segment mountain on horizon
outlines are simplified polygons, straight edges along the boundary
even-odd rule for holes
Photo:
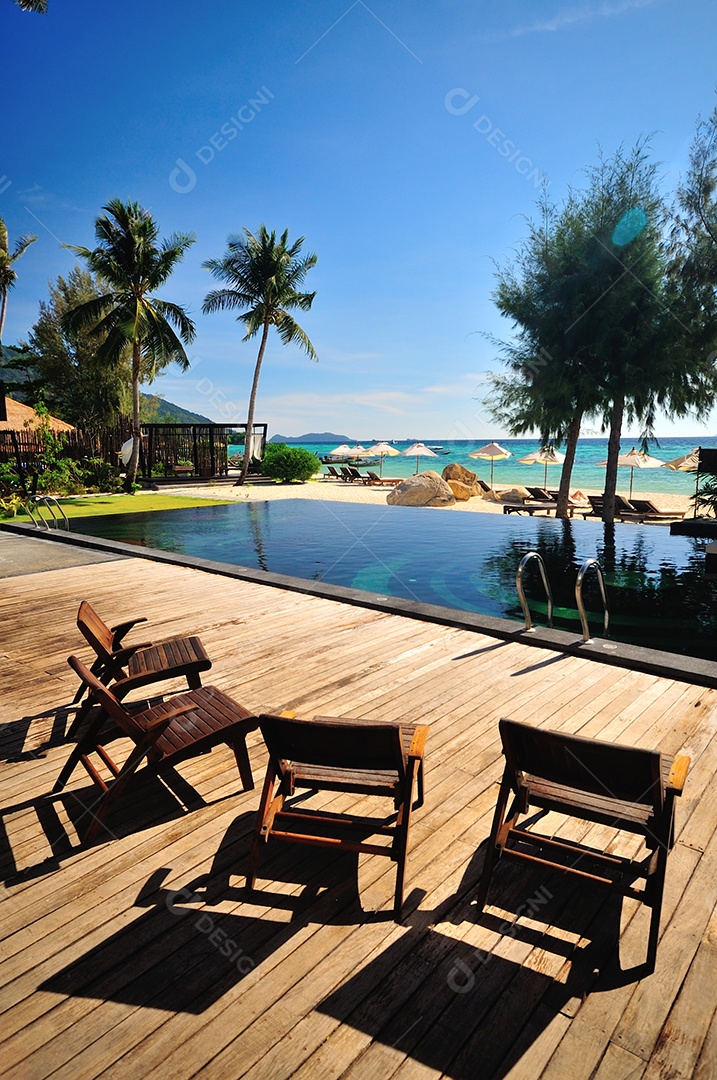
[[[283,443],[288,445],[306,443],[345,443],[356,442],[347,436],[330,432],[310,432],[298,437],[289,437],[278,434],[271,437],[268,441],[274,443]]]

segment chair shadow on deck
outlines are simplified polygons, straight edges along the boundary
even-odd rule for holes
[[[134,906],[146,909],[136,920],[101,941],[43,983],[39,989],[72,996],[199,1015],[280,950],[291,953],[291,939],[310,928],[310,933],[327,923],[353,924],[369,920],[358,904],[356,855],[280,849],[275,857],[267,857],[266,872],[277,890],[269,894],[250,894],[254,902],[247,905],[248,890],[230,882],[247,865],[255,816],[249,811],[236,818],[224,836],[208,872],[185,879],[180,886],[170,889],[162,885],[171,871],[167,866],[153,872],[139,891]],[[245,902],[241,912],[227,911],[227,905]],[[390,910],[379,917],[391,919]]]
[[[86,850],[80,839],[90,822],[101,795],[91,783],[78,788],[66,789],[57,793],[48,792],[8,805],[0,806],[0,880],[8,887],[57,871],[64,861]],[[104,839],[108,842],[132,835],[138,836],[160,823],[186,816],[208,804],[199,791],[177,772],[160,777],[149,771],[141,771],[133,777],[131,796],[116,808],[105,825]],[[29,862],[21,847],[16,851],[13,846],[13,828],[7,824],[7,819],[23,813],[33,814],[39,827],[29,842],[38,855],[35,861]],[[233,797],[233,792],[210,801],[218,804]]]
[[[65,743],[67,723],[70,717],[77,709],[76,705],[69,703],[32,715],[24,716],[0,725],[0,760],[9,763],[17,763],[36,760],[45,756],[47,750]],[[52,727],[49,735],[34,747],[25,749],[32,734],[34,725],[38,722],[52,718]]]

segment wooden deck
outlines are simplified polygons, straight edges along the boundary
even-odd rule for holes
[[[325,1078],[615,1078],[717,1076],[717,783],[717,692],[458,630],[144,560],[124,559],[5,578],[0,601],[3,869],[0,1060],[4,1078],[43,1078]],[[63,737],[76,684],[66,655],[88,656],[73,622],[81,598],[88,598],[108,621],[145,613],[153,638],[198,632],[215,664],[206,678],[250,708],[428,722],[426,806],[416,814],[408,865],[404,924],[390,921],[394,868],[389,861],[368,856],[338,859],[312,849],[275,845],[266,848],[258,892],[247,898],[242,877],[259,790],[241,794],[232,755],[224,746],[183,765],[176,795],[156,781],[141,780],[111,820],[114,836],[88,850],[79,849],[75,825],[89,787],[80,769],[61,796],[47,796],[70,750]],[[650,913],[631,900],[621,903],[568,881],[499,865],[484,919],[476,921],[473,903],[501,769],[496,722],[502,714],[592,736],[689,754],[693,763],[677,814],[678,841],[670,857],[656,972],[640,981]],[[265,757],[258,732],[249,739],[255,778],[260,785]],[[609,840],[607,827],[593,827],[587,839]]]

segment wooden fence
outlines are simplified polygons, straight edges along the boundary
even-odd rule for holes
[[[227,476],[229,466],[228,446],[230,442],[244,442],[245,425],[208,424],[154,424],[142,425],[143,434],[138,475],[145,479],[175,475],[177,470],[185,469],[200,478]],[[74,459],[100,458],[114,465],[120,464],[120,448],[131,436],[131,421],[121,417],[114,426],[96,434],[77,429],[64,434],[63,454]],[[23,477],[42,470],[43,441],[35,428],[0,431],[0,461],[13,463]],[[255,424],[254,429],[255,456],[262,457],[267,435],[267,424]]]

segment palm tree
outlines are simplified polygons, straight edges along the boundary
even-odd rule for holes
[[[268,233],[263,223],[255,236],[245,228],[243,237],[234,234],[228,238],[228,250],[223,258],[208,260],[202,264],[217,279],[228,283],[229,287],[211,291],[205,298],[202,309],[204,313],[245,308],[236,318],[247,326],[244,342],[262,332],[249,401],[243,462],[237,485],[245,483],[251,457],[251,440],[258,383],[270,327],[275,326],[283,344],[297,343],[311,359],[319,360],[314,347],[306,334],[286,309],[298,308],[305,312],[310,309],[316,294],[297,292],[307,273],[318,261],[314,253],[299,258],[304,236],[288,246],[288,229],[277,240],[275,232]]]
[[[0,347],[2,342],[2,335],[6,316],[8,291],[14,286],[17,276],[12,264],[17,261],[31,244],[38,238],[34,235],[22,236],[17,241],[12,255],[9,250],[9,238],[6,226],[2,218],[0,218]]]
[[[99,245],[92,250],[67,244],[111,290],[78,306],[63,317],[64,327],[73,332],[86,328],[103,339],[96,350],[99,363],[118,365],[130,353],[133,414],[133,446],[126,476],[126,486],[130,489],[137,472],[141,434],[139,382],[153,380],[158,370],[175,361],[184,369],[190,365],[182,343],[189,344],[195,339],[195,327],[184,308],[150,295],[166,281],[195,239],[191,234],[175,234],[159,243],[157,225],[149,212],[135,203],[112,199],[102,209],[107,213],[96,220],[94,232]]]
[[[47,0],[15,0],[19,7],[20,6],[22,10],[45,14],[47,12],[48,4]]]

